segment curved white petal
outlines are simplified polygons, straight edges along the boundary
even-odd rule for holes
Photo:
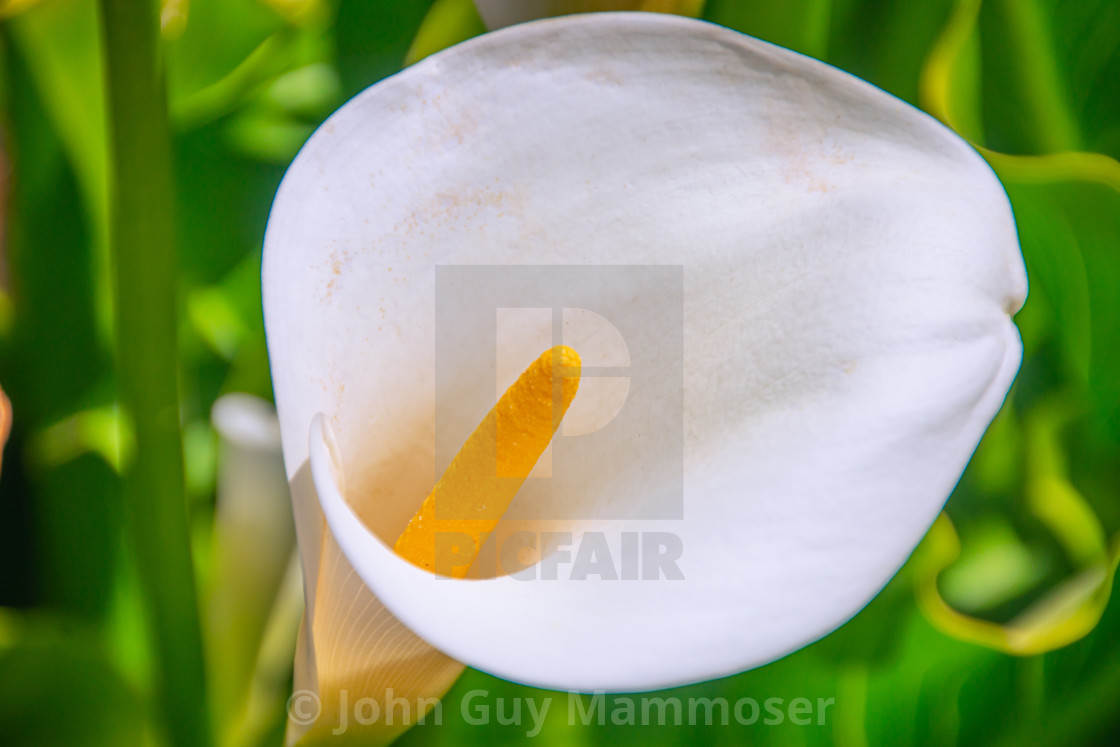
[[[327,448],[320,427],[311,427],[311,471],[330,529],[349,562],[389,610],[427,641],[458,660],[516,681],[557,688],[649,689],[723,675],[770,661],[834,629],[864,605],[901,565],[937,514],[1011,383],[1022,353],[1011,317],[1025,299],[1026,281],[1007,198],[985,162],[951,132],[901,101],[826,65],[718,27],[670,16],[621,14],[563,18],[506,29],[441,53],[366,91],[335,114],[309,142],[286,175],[269,220],[264,273],[266,323],[289,477],[306,465],[311,420],[319,412],[336,445]],[[530,518],[568,518],[575,533],[594,531],[618,552],[625,532],[673,532],[682,539],[681,581],[435,579],[395,556],[389,548],[446,463],[444,439],[458,444],[494,402],[494,343],[466,335],[447,347],[435,315],[437,265],[683,266],[683,354],[658,360],[665,376],[682,375],[683,432],[664,427],[663,412],[636,412],[641,437],[602,441],[602,458],[573,467],[554,457],[551,474],[569,479],[564,494],[518,499],[510,510]],[[624,280],[578,283],[579,304],[613,322],[633,312],[646,287]],[[683,515],[672,517],[671,456],[683,438]],[[657,344],[627,341],[634,376]],[[293,487],[297,506],[315,501],[306,484]],[[512,306],[534,307],[533,289]]]

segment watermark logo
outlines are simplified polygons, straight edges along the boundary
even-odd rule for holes
[[[479,542],[483,550],[475,557],[472,536],[457,532],[436,532],[434,554],[436,572],[440,578],[451,577],[457,568],[472,567],[484,578],[507,574],[519,580],[632,581],[684,580],[680,564],[684,549],[682,538],[675,533],[654,531],[609,533],[590,531],[576,535],[571,532],[541,532],[517,531],[489,543],[485,534]]]
[[[536,265],[446,266],[436,267],[435,306],[436,477],[441,474],[478,423],[495,400],[542,351],[563,343],[581,354],[582,367],[579,392],[551,443],[525,482],[506,518],[516,520],[655,520],[683,518],[683,272],[682,266],[540,266]]]
[[[568,724],[631,726],[699,726],[754,726],[758,724],[773,726],[788,723],[797,726],[826,725],[829,707],[835,705],[835,698],[818,698],[814,700],[802,696],[789,700],[779,697],[769,697],[759,700],[752,697],[739,698],[733,701],[723,697],[703,697],[607,695],[600,691],[588,697],[569,692],[568,705]]]
[[[289,698],[286,706],[289,719],[294,723],[301,726],[308,726],[315,723],[319,718],[322,712],[322,704],[317,694],[309,690],[296,690]]]
[[[352,695],[349,690],[339,690],[334,698],[328,698],[326,708],[318,693],[310,690],[297,690],[287,700],[287,712],[290,721],[298,726],[310,727],[323,720],[333,735],[338,736],[346,733],[355,725],[362,727],[377,725],[393,726],[398,725],[408,726],[427,723],[442,724],[443,716],[443,706],[439,698],[419,697],[411,699],[397,695],[392,688],[387,688],[379,697],[372,695]]]

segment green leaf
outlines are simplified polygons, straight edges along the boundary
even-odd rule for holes
[[[92,632],[81,633],[38,618],[15,618],[13,640],[0,651],[0,742],[7,747],[128,747],[146,744],[148,727],[143,703],[106,659]]]
[[[784,3],[740,2],[733,0],[708,0],[703,15],[705,19],[726,26],[818,59],[827,59],[832,23],[833,0],[790,0]]]
[[[381,79],[397,71],[402,67],[412,41],[431,5],[433,0],[340,0],[336,24],[337,59],[344,97],[350,97]]]
[[[179,102],[222,80],[252,55],[265,40],[286,26],[284,19],[264,3],[257,0],[190,0],[186,27],[181,35],[165,43],[168,80],[168,94],[174,108],[178,108]]]
[[[1071,372],[1088,387],[1099,416],[1107,422],[1116,439],[1120,440],[1120,368],[1120,241],[1120,192],[1111,186],[1089,181],[1064,180],[1030,183],[1014,174],[1009,174],[995,162],[1004,179],[1017,217],[1021,243],[1033,289],[1026,305],[1043,303],[1054,316],[1053,332],[1060,342]]]

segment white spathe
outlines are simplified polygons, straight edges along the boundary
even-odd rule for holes
[[[1012,316],[1025,301],[1026,279],[1007,196],[986,163],[950,130],[896,98],[820,62],[707,23],[662,15],[612,14],[546,20],[489,34],[434,56],[365,91],[332,116],[309,141],[286,175],[271,213],[265,246],[264,301],[272,370],[312,609],[323,511],[333,537],[355,572],[401,623],[452,658],[511,680],[558,689],[645,690],[708,679],[767,663],[830,632],[864,606],[899,568],[935,518],[1011,384],[1022,354]],[[613,544],[623,531],[673,532],[682,539],[681,581],[437,579],[395,556],[390,545],[436,479],[435,270],[437,265],[683,265],[683,360],[665,364],[683,366],[684,510],[682,520],[586,522],[573,531],[602,530]],[[556,498],[592,508],[610,501],[641,509],[648,456],[683,434],[651,432],[610,446],[612,469],[581,473],[579,493]],[[494,402],[466,402],[440,424],[464,437]],[[440,364],[461,362],[464,392],[488,376],[466,342]],[[626,303],[605,287],[596,289],[605,307]],[[621,477],[635,488],[613,492]]]

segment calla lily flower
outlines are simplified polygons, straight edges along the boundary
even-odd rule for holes
[[[707,23],[656,14],[605,14],[540,21],[490,33],[429,58],[355,97],[322,126],[291,165],[274,203],[266,238],[263,283],[271,364],[305,575],[307,610],[295,685],[331,713],[340,695],[438,696],[454,681],[460,662],[517,682],[555,689],[639,691],[701,681],[766,664],[833,631],[865,605],[897,571],[935,519],[1015,377],[1022,347],[1011,317],[1025,301],[1026,279],[1008,199],[986,163],[950,130],[899,100],[826,64]],[[546,268],[545,278],[580,270],[571,306],[639,325],[676,306],[679,323],[623,340],[632,378],[627,413],[639,436],[615,439],[601,427],[594,458],[571,465],[560,448],[580,435],[558,434],[546,483],[563,479],[564,489],[519,496],[509,511],[540,530],[541,567],[581,555],[581,539],[595,538],[594,573],[552,574],[532,571],[453,581],[421,569],[393,553],[394,541],[446,466],[445,440],[461,439],[495,401],[496,333],[456,327],[448,339],[441,272],[466,266],[487,277],[513,267]],[[637,580],[600,559],[627,554],[627,539],[659,533],[679,539],[675,569]],[[565,291],[536,281],[497,303],[486,285],[458,287],[458,300],[484,307],[552,307]],[[642,366],[679,382],[680,393],[645,410],[636,397]],[[643,302],[650,289],[632,267],[679,270],[682,294]],[[584,418],[609,408],[604,388],[586,397]],[[513,315],[511,341],[532,338],[528,317]],[[598,365],[587,351],[612,335],[586,334],[583,365]],[[649,352],[675,337],[679,352],[649,361]],[[293,727],[291,741],[328,728],[321,722]],[[590,368],[569,418],[592,388]],[[676,406],[680,428],[664,416]]]

